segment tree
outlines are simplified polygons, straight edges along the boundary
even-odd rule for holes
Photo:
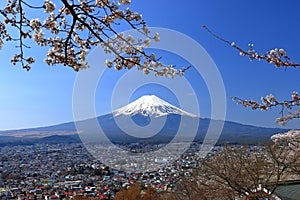
[[[252,100],[246,100],[236,97],[232,97],[233,100],[247,108],[249,107],[255,110],[259,109],[265,111],[266,111],[273,107],[281,107],[281,116],[275,120],[280,125],[286,125],[287,122],[296,118],[300,118],[300,109],[292,109],[300,106],[300,98],[297,92],[294,91],[291,96],[290,100],[279,101],[271,94],[261,98],[261,102],[256,101]],[[268,63],[273,65],[278,68],[283,67],[288,67],[293,68],[300,67],[300,63],[292,61],[290,57],[289,57],[284,49],[280,48],[271,49],[265,53],[260,53],[255,50],[253,44],[249,44],[249,49],[245,50],[232,41],[227,40],[223,38],[216,34],[205,25],[201,27],[209,32],[212,36],[221,41],[229,45],[233,48],[237,50],[241,56],[249,57],[251,61],[255,60],[264,61]],[[290,112],[285,113],[286,108]]]
[[[159,198],[160,200],[159,195],[156,189],[152,187],[147,187],[145,190],[145,191],[143,195],[142,200],[159,200]]]
[[[36,60],[32,56],[26,57],[26,49],[34,45],[49,48],[46,54],[45,62],[49,65],[55,65],[60,64],[71,67],[76,71],[87,68],[86,56],[90,49],[96,46],[100,46],[104,49],[106,53],[111,53],[115,55],[115,59],[106,61],[106,66],[110,68],[114,66],[117,70],[126,69],[130,69],[135,67],[147,74],[152,71],[159,76],[167,76],[174,77],[176,74],[182,76],[186,68],[178,70],[170,66],[165,65],[153,54],[149,54],[145,52],[145,48],[149,47],[151,40],[158,41],[160,40],[158,33],[154,34],[150,32],[145,22],[140,14],[124,7],[130,4],[131,0],[118,0],[118,4],[111,0],[58,0],[54,3],[50,0],[46,0],[42,3],[34,3],[34,5],[25,0],[7,0],[4,8],[0,10],[0,16],[2,16],[2,21],[0,21],[0,47],[9,42],[15,43],[20,52],[15,54],[11,61],[15,66],[18,62],[25,70],[30,70],[31,66]],[[134,29],[144,35],[146,39],[136,39],[129,35],[122,33],[118,33],[117,29],[121,25]],[[40,18],[30,18],[34,15],[38,15]]]
[[[195,176],[191,176],[193,177],[184,177],[179,181],[176,184],[176,188],[174,191],[168,192],[164,194],[162,199],[170,200],[174,199],[181,200],[196,200],[217,199],[221,200],[225,199],[234,199],[234,195],[233,197],[232,194],[227,194],[227,189],[229,188],[223,188],[218,185],[217,188],[210,187],[209,189],[198,184],[197,177]],[[215,190],[217,189],[219,190],[216,194]]]
[[[291,161],[290,159],[290,161],[291,167],[290,165],[291,171],[291,172],[295,174],[300,175],[300,131],[296,130],[291,130],[286,133],[278,134],[272,136],[271,138],[275,143],[280,144],[288,144],[289,153]]]
[[[158,200],[159,198],[159,196],[157,192],[154,188],[150,187],[147,187],[144,191],[140,184],[134,184],[126,188],[122,188],[116,195],[115,200],[134,200],[132,199],[139,200]]]
[[[202,165],[194,172],[192,179],[182,181],[177,184],[179,184],[178,188],[175,192],[177,199],[195,199],[196,196],[199,199],[233,199],[238,196],[241,199],[254,199],[271,198],[279,183],[283,182],[293,174],[292,169],[293,163],[300,158],[293,155],[288,145],[281,145],[276,143],[265,146],[263,150],[253,151],[246,147],[225,146],[223,150],[217,153],[211,158],[202,160]]]

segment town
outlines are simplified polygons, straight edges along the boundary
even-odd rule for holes
[[[0,152],[0,195],[1,199],[47,199],[51,200],[56,199],[72,198],[76,196],[81,196],[96,197],[99,199],[113,199],[117,192],[123,187],[127,187],[137,182],[155,188],[158,192],[163,191],[170,191],[175,187],[175,183],[183,176],[190,176],[191,170],[198,165],[191,152],[188,152],[174,163],[163,163],[162,168],[155,171],[148,172],[132,173],[123,172],[109,167],[94,159],[88,152],[80,142],[74,144],[40,144],[30,145],[8,146],[1,147]],[[215,151],[221,147],[216,147]]]

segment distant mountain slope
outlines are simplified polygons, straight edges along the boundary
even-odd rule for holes
[[[98,121],[108,138],[115,143],[134,142],[164,142],[166,143],[172,140],[176,134],[180,123],[184,132],[184,136],[188,137],[192,137],[193,132],[191,128],[198,124],[198,129],[194,140],[201,142],[204,138],[210,124],[222,123],[219,121],[198,117],[181,109],[176,107],[165,101],[153,95],[148,95],[140,98],[124,107],[118,109],[109,114],[97,117]],[[70,122],[51,126],[27,129],[6,131],[0,132],[0,144],[19,142],[47,142],[51,143],[60,142],[77,142],[79,137],[73,135],[77,133],[74,121]],[[272,135],[288,131],[287,129],[271,128],[266,128],[247,125],[229,121],[225,121],[223,130],[219,140],[220,143],[226,142],[235,143],[244,143],[251,144],[269,141]],[[155,136],[144,138],[135,138],[123,132],[116,123],[116,119],[119,121],[126,122],[122,124],[129,127],[132,131],[136,128],[126,123],[129,120],[133,120],[137,126],[144,127],[151,123],[155,123],[163,118],[166,119],[165,123],[160,131]],[[151,131],[144,128],[141,134],[144,132]]]

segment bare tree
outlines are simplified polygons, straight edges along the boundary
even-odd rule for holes
[[[298,130],[291,130],[286,133],[280,133],[272,136],[271,138],[276,144],[283,145],[287,145],[288,147],[289,159],[290,166],[289,166],[291,170],[291,174],[298,175],[299,177],[300,173],[300,131]]]
[[[197,169],[194,175],[196,179],[197,187],[200,188],[199,195],[204,199],[213,199],[217,198],[224,199],[232,199],[237,196],[241,199],[260,199],[263,197],[267,197],[271,198],[279,183],[285,181],[291,174],[292,164],[295,160],[295,159],[290,152],[288,145],[280,146],[279,144],[275,143],[266,146],[263,151],[252,152],[251,153],[247,147],[241,147],[225,146],[223,150],[215,155],[211,158],[202,161],[202,166]]]
[[[34,45],[49,48],[46,54],[45,62],[49,65],[55,65],[60,64],[71,67],[76,71],[87,68],[86,56],[90,49],[96,46],[102,46],[106,53],[111,53],[115,55],[115,59],[106,61],[106,67],[114,67],[118,70],[125,69],[130,69],[135,67],[147,74],[152,71],[159,76],[167,76],[174,77],[176,74],[182,76],[186,68],[177,70],[172,66],[166,66],[153,54],[149,54],[145,52],[145,48],[149,47],[151,40],[158,41],[160,40],[158,33],[151,33],[141,15],[129,8],[124,7],[132,2],[129,0],[118,0],[117,3],[111,0],[58,0],[54,3],[50,0],[38,1],[33,3],[26,0],[7,0],[4,8],[0,9],[0,47],[9,42],[13,42],[19,50],[10,61],[15,65],[19,62],[23,68],[30,70],[32,64],[36,61],[32,56],[26,57],[26,49]],[[134,29],[144,35],[144,39],[133,38],[133,37],[117,31],[119,26],[126,27]],[[29,18],[34,15],[39,16],[38,18]]]
[[[184,200],[209,200],[216,199],[221,200],[234,199],[234,197],[231,191],[231,188],[226,187],[226,188],[219,184],[214,185],[210,184],[209,188],[207,184],[212,183],[208,180],[206,180],[207,185],[206,183],[205,185],[199,184],[199,177],[197,176],[193,176],[191,177],[186,177],[182,178],[179,182],[176,183],[176,189],[173,191],[164,194],[162,199],[173,200],[173,199]]]
[[[261,102],[256,101],[252,100],[246,100],[236,97],[232,97],[233,100],[247,108],[249,107],[254,110],[258,109],[266,111],[273,107],[281,107],[281,116],[275,120],[279,125],[285,125],[288,121],[296,118],[300,118],[300,109],[296,108],[300,106],[300,98],[297,92],[293,92],[290,100],[279,101],[271,94],[261,98]],[[248,57],[251,61],[255,60],[264,61],[268,63],[273,65],[278,68],[281,67],[300,68],[300,63],[298,62],[291,61],[291,58],[287,54],[285,50],[281,48],[277,48],[269,50],[264,53],[260,53],[254,49],[254,45],[249,43],[249,49],[246,50],[239,46],[234,42],[221,37],[215,33],[206,26],[201,26],[206,30],[214,37],[219,40],[229,45],[233,48],[237,50],[241,56]],[[286,109],[288,112],[286,113]]]

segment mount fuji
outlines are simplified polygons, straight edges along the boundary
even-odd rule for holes
[[[116,110],[112,112],[114,119],[118,121],[122,121],[123,125],[130,120],[134,121],[135,124],[139,126],[144,127],[150,124],[150,123],[154,123],[158,122],[161,118],[166,118],[168,119],[176,117],[188,117],[192,119],[198,118],[198,116],[191,113],[185,111],[165,101],[154,95],[145,95],[127,105]],[[175,128],[174,124],[179,123],[181,119],[177,119],[178,122],[173,122],[174,129]],[[126,129],[131,132],[137,130],[133,128],[134,129]]]
[[[225,123],[218,143],[242,143],[253,144],[270,141],[270,137],[274,134],[287,132],[286,129],[258,127],[227,121],[220,121],[207,118],[201,118],[196,115],[183,110],[153,95],[145,95],[125,106],[115,110],[111,113],[100,116],[95,119],[83,120],[86,122],[97,120],[105,134],[112,142],[119,143],[145,142],[162,143],[167,143],[175,137],[180,127],[184,137],[189,137],[196,132],[196,136],[194,135],[194,141],[201,142],[203,141],[209,127],[212,124]],[[46,143],[50,141],[52,143],[65,141],[70,142],[80,142],[74,122],[70,122],[51,126],[18,130],[0,131],[0,144],[27,143],[41,142]],[[150,137],[134,137],[124,130],[124,128],[130,132],[136,131],[140,135],[150,133],[161,124],[163,120],[163,126],[157,132],[157,134]],[[196,130],[192,129],[196,124],[198,128]],[[97,130],[90,130],[92,135]],[[120,123],[124,126],[121,130]],[[213,131],[215,127],[211,127]]]
[[[146,95],[141,97],[135,101],[125,106],[114,111],[113,112],[114,116],[117,117],[121,115],[133,116],[137,115],[141,115],[147,117],[154,117],[154,118],[168,115],[173,114],[174,114],[191,117],[197,117],[197,115],[192,114],[185,111],[181,109],[176,107],[154,95]]]

